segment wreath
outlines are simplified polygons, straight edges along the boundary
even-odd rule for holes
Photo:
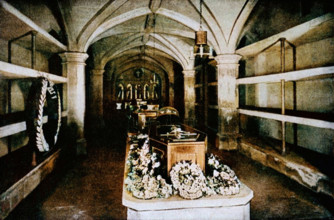
[[[44,77],[40,77],[35,80],[30,88],[27,106],[27,128],[29,135],[29,140],[31,144],[36,146],[39,152],[47,152],[56,144],[61,124],[61,100],[57,89],[54,83],[50,81]],[[47,123],[43,123],[44,114],[48,117]]]
[[[174,189],[178,192],[180,196],[186,199],[196,199],[201,197],[208,193],[208,189],[205,177],[200,167],[196,164],[189,161],[180,161],[173,166],[170,172],[170,176],[172,183]]]

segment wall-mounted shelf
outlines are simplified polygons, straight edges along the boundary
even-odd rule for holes
[[[0,127],[0,138],[2,138],[10,136],[21,132],[26,130],[27,129],[26,122],[24,121],[20,122],[19,122],[7,125]],[[48,119],[48,116],[44,116],[43,119],[43,123],[47,123]],[[67,111],[63,111],[62,113],[62,117],[67,117]]]
[[[311,20],[307,22],[301,24],[282,32],[262,40],[252,44],[236,50],[236,53],[241,55],[245,57],[249,56],[253,56],[259,53],[276,41],[280,38],[286,38],[295,45],[299,45],[323,39],[328,37],[332,37],[334,33],[334,28],[333,30],[334,22],[334,13],[329,13]],[[278,44],[272,48],[280,49],[279,44]]]
[[[294,116],[271,113],[260,111],[251,110],[243,109],[238,109],[239,113],[241,114],[258,117],[280,121],[285,122],[300,124],[310,126],[321,128],[332,129],[334,129],[334,122],[332,122],[321,120]]]
[[[332,77],[334,73],[334,66],[329,66],[327,67],[321,67],[302,70],[293,71],[281,73],[266,75],[250,77],[243,78],[237,79],[237,84],[241,85],[244,84],[271,83],[281,83],[281,114],[268,112],[259,110],[239,109],[239,113],[241,114],[280,121],[282,122],[282,153],[285,153],[285,122],[304,125],[321,128],[330,129],[334,130],[334,122],[326,120],[321,120],[308,117],[304,117],[292,115],[286,115],[285,102],[285,82],[288,81],[313,80],[315,79]]]
[[[7,30],[5,31],[0,31],[0,38],[6,41],[12,40],[25,34],[31,31],[36,31],[37,33],[36,50],[51,53],[58,53],[67,50],[67,47],[56,39],[43,29],[36,24],[30,19],[4,0],[0,0],[0,30]],[[31,45],[29,37],[25,37],[15,42],[26,48],[30,48]]]
[[[272,83],[279,82],[282,80],[289,81],[306,80],[310,79],[314,79],[317,77],[329,77],[333,76],[334,72],[334,66],[330,66],[326,67],[321,67],[302,70],[299,70],[281,73],[266,75],[250,77],[241,78],[237,79],[237,84],[248,84],[267,83]]]
[[[48,79],[55,83],[67,83],[67,78],[65,77],[60,76],[44,72],[38,71],[33,69],[20,66],[1,61],[0,62],[0,78],[7,79],[29,78],[34,78],[42,76],[40,75],[45,75]]]

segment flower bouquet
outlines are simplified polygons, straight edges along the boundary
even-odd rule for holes
[[[213,191],[218,194],[225,195],[231,195],[238,194],[240,191],[240,182],[235,173],[229,166],[222,164],[221,163],[215,156],[211,154],[208,158],[207,167],[207,179],[208,187]]]
[[[147,135],[134,136],[131,142],[129,153],[127,160],[128,172],[126,180],[125,178],[126,189],[131,192],[134,197],[142,199],[163,198],[168,198],[172,193],[172,186],[166,182],[166,180],[159,175],[158,168],[160,167],[160,163],[158,155],[150,152],[149,143],[149,139]]]

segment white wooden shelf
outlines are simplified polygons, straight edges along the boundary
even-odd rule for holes
[[[295,81],[299,80],[308,79],[312,77],[323,76],[329,76],[327,77],[333,76],[334,72],[334,66],[331,66],[327,67],[321,67],[302,70],[293,71],[281,73],[266,75],[250,77],[241,78],[237,79],[237,84],[246,84],[267,83],[271,83],[280,82],[281,80],[290,81]]]
[[[320,40],[331,36],[333,32],[334,20],[334,13],[329,13],[311,20],[291,28],[287,30],[252,44],[236,50],[236,53],[241,55],[245,57],[249,56],[253,56],[259,53],[266,48],[272,44],[280,38],[286,38],[290,42],[291,42],[295,45],[303,44],[314,41]],[[279,44],[278,42],[276,48],[279,48]]]
[[[259,117],[269,119],[286,122],[304,125],[316,127],[321,128],[330,129],[334,130],[334,122],[331,122],[322,120],[307,118],[294,116],[284,115],[274,113],[270,113],[261,111],[242,109],[238,109],[239,113],[245,115]]]
[[[26,130],[27,129],[25,121],[21,122],[15,123],[0,127],[0,138],[2,138],[16,134]],[[43,123],[46,123],[48,121],[48,117],[46,116],[44,116],[43,119]],[[62,113],[62,117],[66,117],[67,115],[67,111],[63,111]]]
[[[14,39],[23,35],[31,31],[37,31],[36,50],[41,51],[52,53],[57,53],[68,50],[66,46],[60,42],[26,16],[19,11],[14,7],[5,1],[1,0],[0,3],[0,30],[11,30],[9,31],[0,31],[0,38],[7,41]],[[14,42],[24,46],[22,47],[30,48],[30,37],[25,37],[22,39],[18,40],[18,42]]]
[[[28,78],[36,78],[41,76],[41,75],[45,76],[50,80],[55,83],[67,83],[67,78],[65,77],[60,76],[44,72],[38,71],[33,69],[20,66],[1,61],[0,62],[0,79],[2,78],[7,79]]]

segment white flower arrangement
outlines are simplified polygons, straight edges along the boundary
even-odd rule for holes
[[[211,154],[208,158],[207,163],[206,178],[204,175],[200,167],[196,164],[189,161],[180,161],[173,166],[170,172],[170,176],[172,184],[167,183],[159,171],[161,164],[159,156],[155,153],[152,153],[149,144],[149,139],[147,135],[132,136],[129,153],[127,160],[128,172],[127,177],[125,180],[126,188],[134,197],[142,199],[163,198],[167,198],[174,194],[178,194],[185,199],[197,199],[203,196],[213,195],[217,194],[222,195],[233,195],[240,192],[240,182],[232,169],[228,166],[221,163],[217,157]]]
[[[207,174],[207,179],[208,187],[213,191],[218,194],[223,195],[231,195],[238,194],[240,191],[240,182],[235,173],[229,166],[220,163],[220,162],[215,156],[211,154],[208,159]]]
[[[171,180],[175,191],[174,194],[179,193],[180,196],[186,199],[195,199],[199,198],[203,196],[212,194],[211,190],[207,186],[206,179],[200,167],[196,164],[189,161],[182,161],[177,163],[171,168],[170,175]]]
[[[172,186],[166,182],[166,180],[159,175],[158,175],[156,171],[160,166],[158,155],[155,153],[150,153],[149,140],[147,135],[140,135],[136,137],[133,137],[132,142],[138,142],[138,144],[133,143],[130,146],[129,154],[127,160],[128,172],[127,177],[125,180],[126,187],[129,192],[131,192],[134,197],[142,199],[163,198],[168,198],[172,193]]]

